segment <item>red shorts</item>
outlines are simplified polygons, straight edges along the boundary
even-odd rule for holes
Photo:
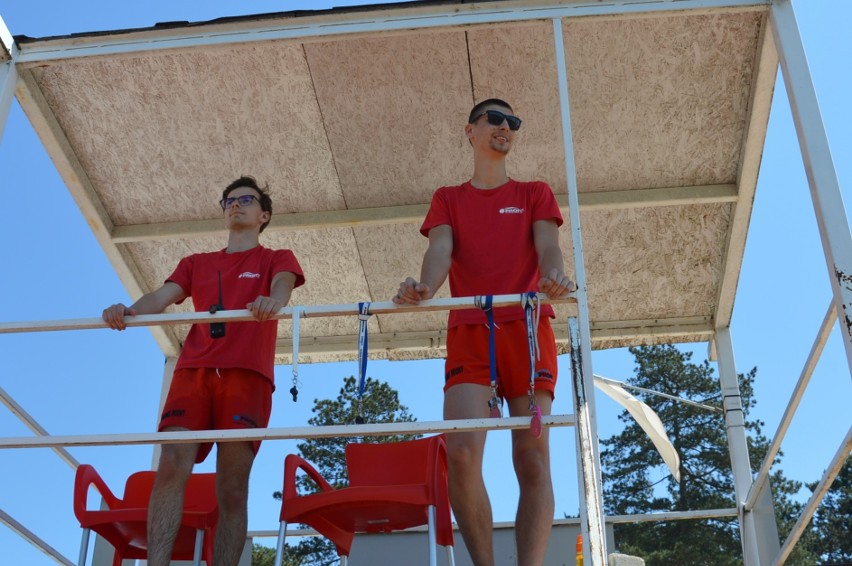
[[[452,386],[462,383],[471,383],[490,386],[489,330],[487,325],[458,325],[448,330],[447,357],[445,364],[445,392]],[[526,320],[515,320],[495,324],[495,342],[498,395],[506,400],[528,395],[530,381],[530,361]],[[540,356],[536,363],[535,390],[548,390],[553,398],[557,377],[557,364],[555,339],[549,318],[542,317],[537,331]]]
[[[265,376],[254,371],[240,368],[183,368],[175,371],[159,425],[159,432],[168,427],[179,427],[191,430],[217,430],[255,428],[266,428],[271,414],[272,384]],[[195,461],[201,463],[212,449],[212,443],[201,443]],[[253,441],[253,449],[256,454],[261,441]]]

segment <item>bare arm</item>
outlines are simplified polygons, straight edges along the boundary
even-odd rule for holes
[[[424,255],[419,282],[410,276],[401,283],[397,295],[392,299],[395,304],[418,304],[420,300],[431,299],[444,282],[449,272],[453,248],[453,233],[450,225],[440,225],[432,228],[429,232],[429,245]]]
[[[259,296],[253,301],[247,304],[246,308],[251,311],[255,319],[259,321],[264,321],[269,319],[288,303],[294,286],[296,281],[296,275],[287,271],[281,271],[274,276],[270,287],[270,292],[269,296]]]
[[[539,290],[552,298],[558,298],[563,297],[576,289],[576,285],[564,273],[564,262],[558,238],[558,228],[554,220],[540,220],[533,223],[533,237],[539,263],[539,270],[542,276],[539,282]]]
[[[116,330],[124,330],[126,326],[124,316],[134,316],[140,314],[156,314],[161,313],[169,306],[186,298],[186,294],[180,286],[168,280],[164,285],[156,290],[144,295],[129,307],[121,303],[114,304],[103,311],[102,317],[109,327]]]

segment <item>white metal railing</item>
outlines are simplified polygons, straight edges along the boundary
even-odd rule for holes
[[[412,422],[294,427],[263,429],[241,429],[161,432],[35,437],[9,437],[0,439],[0,449],[29,448],[39,448],[62,446],[94,446],[220,442],[345,437],[454,432],[478,430],[509,430],[529,427],[531,417],[504,417],[433,421],[418,421]],[[574,415],[542,416],[542,424],[549,426],[571,426],[575,424]]]
[[[799,379],[794,389],[760,469],[749,491],[744,505],[745,511],[751,511],[763,486],[768,479],[771,467],[777,455],[808,384],[837,318],[837,313],[834,301],[831,301],[814,343],[805,363]]]
[[[250,321],[254,320],[250,312],[245,309],[219,311],[214,314],[206,312],[190,312],[129,316],[125,318],[127,327],[136,327],[158,325],[175,325],[199,323]],[[460,297],[424,300],[417,305],[398,305],[390,301],[372,302],[369,306],[369,314],[394,314],[424,311],[440,311],[478,308],[479,297]],[[11,333],[94,329],[109,328],[106,323],[100,317],[94,318],[14,322],[0,323],[0,334]],[[359,312],[359,303],[284,307],[272,318],[281,319],[292,319],[294,311],[298,311],[300,318],[350,316],[357,316]],[[518,294],[493,295],[492,306],[522,306]],[[540,296],[541,303],[576,303],[575,293],[562,299],[548,299],[545,294]]]
[[[0,438],[0,449],[31,448],[50,448],[74,470],[80,465],[65,448],[72,446],[97,446],[265,440],[368,436],[449,432],[467,430],[509,430],[529,427],[531,417],[514,417],[395,423],[238,430],[176,431],[170,432],[51,436],[6,392],[0,388],[0,401],[35,433],[35,437]],[[129,316],[125,320],[128,327],[218,322],[254,321],[250,311],[242,309],[212,313],[195,312]],[[0,323],[0,334],[70,330],[103,329],[109,326],[100,318],[71,319]],[[419,305],[398,305],[392,302],[369,303],[369,314],[379,314],[478,308],[482,302],[479,296],[422,301]],[[294,365],[298,363],[298,322],[304,317],[354,316],[360,313],[359,303],[338,305],[296,306],[282,308],[274,318],[294,320]],[[70,561],[8,514],[0,509],[0,521],[58,563],[70,565]],[[542,417],[542,426],[575,426],[575,415],[550,415]],[[494,295],[491,306],[523,305],[527,294]],[[567,298],[551,300],[542,294],[541,303],[571,303],[576,301],[573,294]]]
[[[820,481],[788,536],[773,563],[778,566],[783,565],[810,521],[817,508],[824,498],[834,480],[849,457],[852,450],[852,427],[850,427],[843,441],[834,456],[829,466]]]

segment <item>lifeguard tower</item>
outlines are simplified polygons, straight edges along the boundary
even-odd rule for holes
[[[834,297],[816,343],[820,343],[837,320],[852,369],[852,238],[790,0],[546,1],[430,1],[257,15],[35,39],[3,33],[0,70],[0,114],[4,119],[13,96],[17,98],[114,268],[133,298],[157,287],[184,254],[221,248],[222,219],[208,203],[210,191],[242,172],[275,181],[275,215],[264,235],[265,246],[296,249],[310,279],[281,318],[277,362],[292,365],[295,346],[301,363],[352,360],[358,354],[353,304],[371,300],[370,351],[373,358],[416,360],[443,356],[447,309],[458,305],[442,297],[414,313],[384,303],[402,276],[418,272],[425,241],[416,231],[436,187],[466,179],[470,168],[465,140],[456,133],[473,102],[493,95],[512,101],[524,119],[524,138],[509,163],[512,178],[546,180],[554,190],[567,221],[560,234],[568,271],[580,285],[573,301],[557,305],[557,340],[562,353],[572,356],[574,414],[553,416],[546,425],[575,425],[580,468],[575,478],[584,503],[582,515],[588,565],[604,566],[608,554],[601,500],[591,351],[642,344],[707,342],[718,361],[746,566],[782,564],[801,533],[800,524],[782,545],[778,542],[767,475],[797,401],[795,392],[766,462],[749,462],[729,329],[779,63],[796,124]],[[185,306],[179,313],[145,320],[167,360],[163,378],[167,383],[190,321],[208,319]],[[106,430],[89,438],[49,437],[0,439],[4,448],[115,444],[123,441]],[[800,522],[806,522],[850,452],[852,437],[847,433]],[[88,320],[0,324],[3,333],[96,327]],[[445,421],[421,422],[412,432],[448,431]],[[527,426],[510,419],[462,426],[496,428]],[[263,438],[293,437],[293,431],[269,430]],[[22,526],[4,512],[0,519],[18,531]],[[290,321],[294,313],[301,319],[298,337]],[[156,445],[156,433],[140,439]]]

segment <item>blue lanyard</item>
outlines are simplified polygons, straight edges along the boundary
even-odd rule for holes
[[[356,420],[356,424],[363,424],[364,420],[362,412],[362,400],[364,395],[366,384],[366,372],[368,356],[368,329],[367,324],[371,314],[369,311],[370,302],[359,302],[359,339],[358,348],[359,370],[358,401]]]
[[[489,412],[490,417],[501,418],[501,412],[500,408],[501,402],[497,394],[497,379],[496,356],[495,331],[495,326],[493,308],[493,297],[489,295],[484,297],[478,296],[476,299],[476,305],[481,309],[485,311],[488,323],[489,333],[489,363],[491,387],[491,396],[488,402]]]

